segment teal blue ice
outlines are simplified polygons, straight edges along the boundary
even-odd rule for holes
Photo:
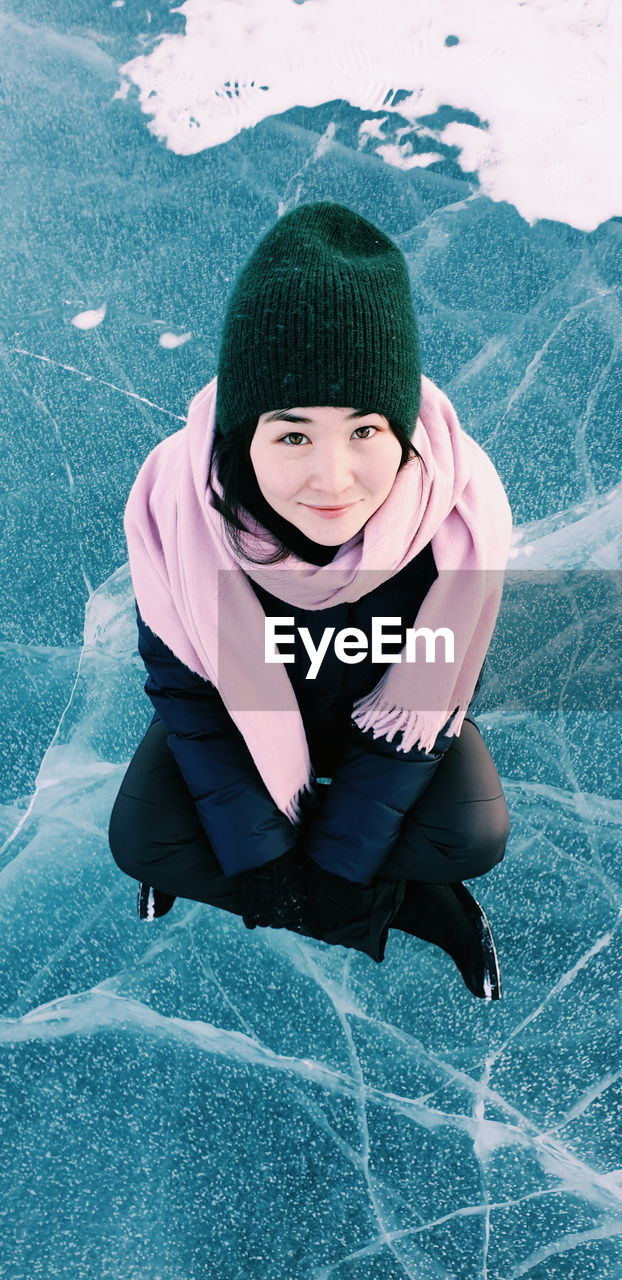
[[[177,155],[151,134],[134,95],[115,99],[121,65],[139,52],[144,10],[46,3],[16,3],[0,19],[2,55],[2,416],[0,920],[0,1231],[2,1280],[618,1280],[622,1277],[621,928],[620,466],[622,222],[616,217],[589,233],[545,218],[530,225],[511,203],[490,200],[447,145],[433,164],[400,170],[358,139],[363,112],[343,100],[290,109],[192,156]],[[135,918],[135,889],[109,855],[106,825],[123,772],[151,717],[137,640],[121,514],[138,468],[155,443],[182,426],[191,396],[214,376],[226,299],[234,275],[279,211],[313,199],[342,201],[385,229],[407,255],[426,373],[449,394],[464,427],[489,451],[509,494],[516,526],[514,557],[477,714],[505,787],[513,825],[504,861],[476,887],[495,928],[505,993],[496,1005],[472,999],[447,955],[404,934],[391,934],[385,962],[274,930],[247,931],[238,918],[184,899],[152,925]],[[151,9],[151,36],[184,25],[160,3]],[[87,312],[103,313],[82,329],[72,321]],[[406,123],[394,114],[386,138]]]

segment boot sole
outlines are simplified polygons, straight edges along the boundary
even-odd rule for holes
[[[138,916],[141,921],[150,922],[167,914],[175,902],[176,898],[158,891],[144,882],[140,882],[137,897],[136,907]]]
[[[475,995],[488,1001],[499,1000],[502,996],[502,982],[497,952],[491,925],[484,910],[462,882],[457,882],[450,886],[478,928],[485,961],[484,965],[483,990],[473,991],[471,984],[467,983]]]

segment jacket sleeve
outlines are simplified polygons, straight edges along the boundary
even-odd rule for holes
[[[242,735],[229,714],[216,687],[185,666],[143,620],[136,604],[138,631],[138,649],[148,674],[144,688],[156,712],[152,723],[159,717],[168,731],[167,742],[195,804],[198,816],[224,873],[232,876],[270,861],[295,847],[298,834],[297,828],[278,807],[265,786]]]
[[[379,871],[398,837],[406,813],[423,796],[454,737],[445,733],[449,720],[439,734],[429,754],[414,746],[409,752],[399,752],[395,738],[391,743],[381,735],[374,739],[371,728],[364,731],[351,719],[348,742],[333,776],[331,785],[321,788],[324,793],[316,811],[303,827],[302,846],[304,853],[323,868],[352,881],[368,884]],[[469,708],[475,700],[482,678],[482,667]]]

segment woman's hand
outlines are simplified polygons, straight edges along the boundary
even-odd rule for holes
[[[305,882],[308,899],[308,917],[315,936],[322,937],[327,933],[344,928],[353,921],[369,915],[374,895],[374,886],[351,881],[335,873],[326,870],[308,857],[304,866]]]
[[[239,892],[242,904],[242,917],[247,928],[263,927],[286,928],[295,931],[302,931],[305,925],[305,912],[306,896],[300,850],[295,848],[279,857],[257,867],[238,874]]]
[[[404,898],[405,881],[385,878],[377,876],[371,884],[350,881],[325,869],[310,859],[305,859],[305,880],[307,892],[307,904],[308,934],[319,940],[360,950],[379,963],[383,959],[390,925]]]

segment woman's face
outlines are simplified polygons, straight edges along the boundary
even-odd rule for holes
[[[299,407],[288,410],[266,412],[259,417],[250,448],[250,455],[259,488],[271,507],[313,541],[329,546],[343,543],[353,537],[381,505],[390,492],[401,462],[402,448],[385,417],[378,413],[363,414],[350,408],[322,407]],[[338,511],[320,511],[316,508],[344,508]]]

